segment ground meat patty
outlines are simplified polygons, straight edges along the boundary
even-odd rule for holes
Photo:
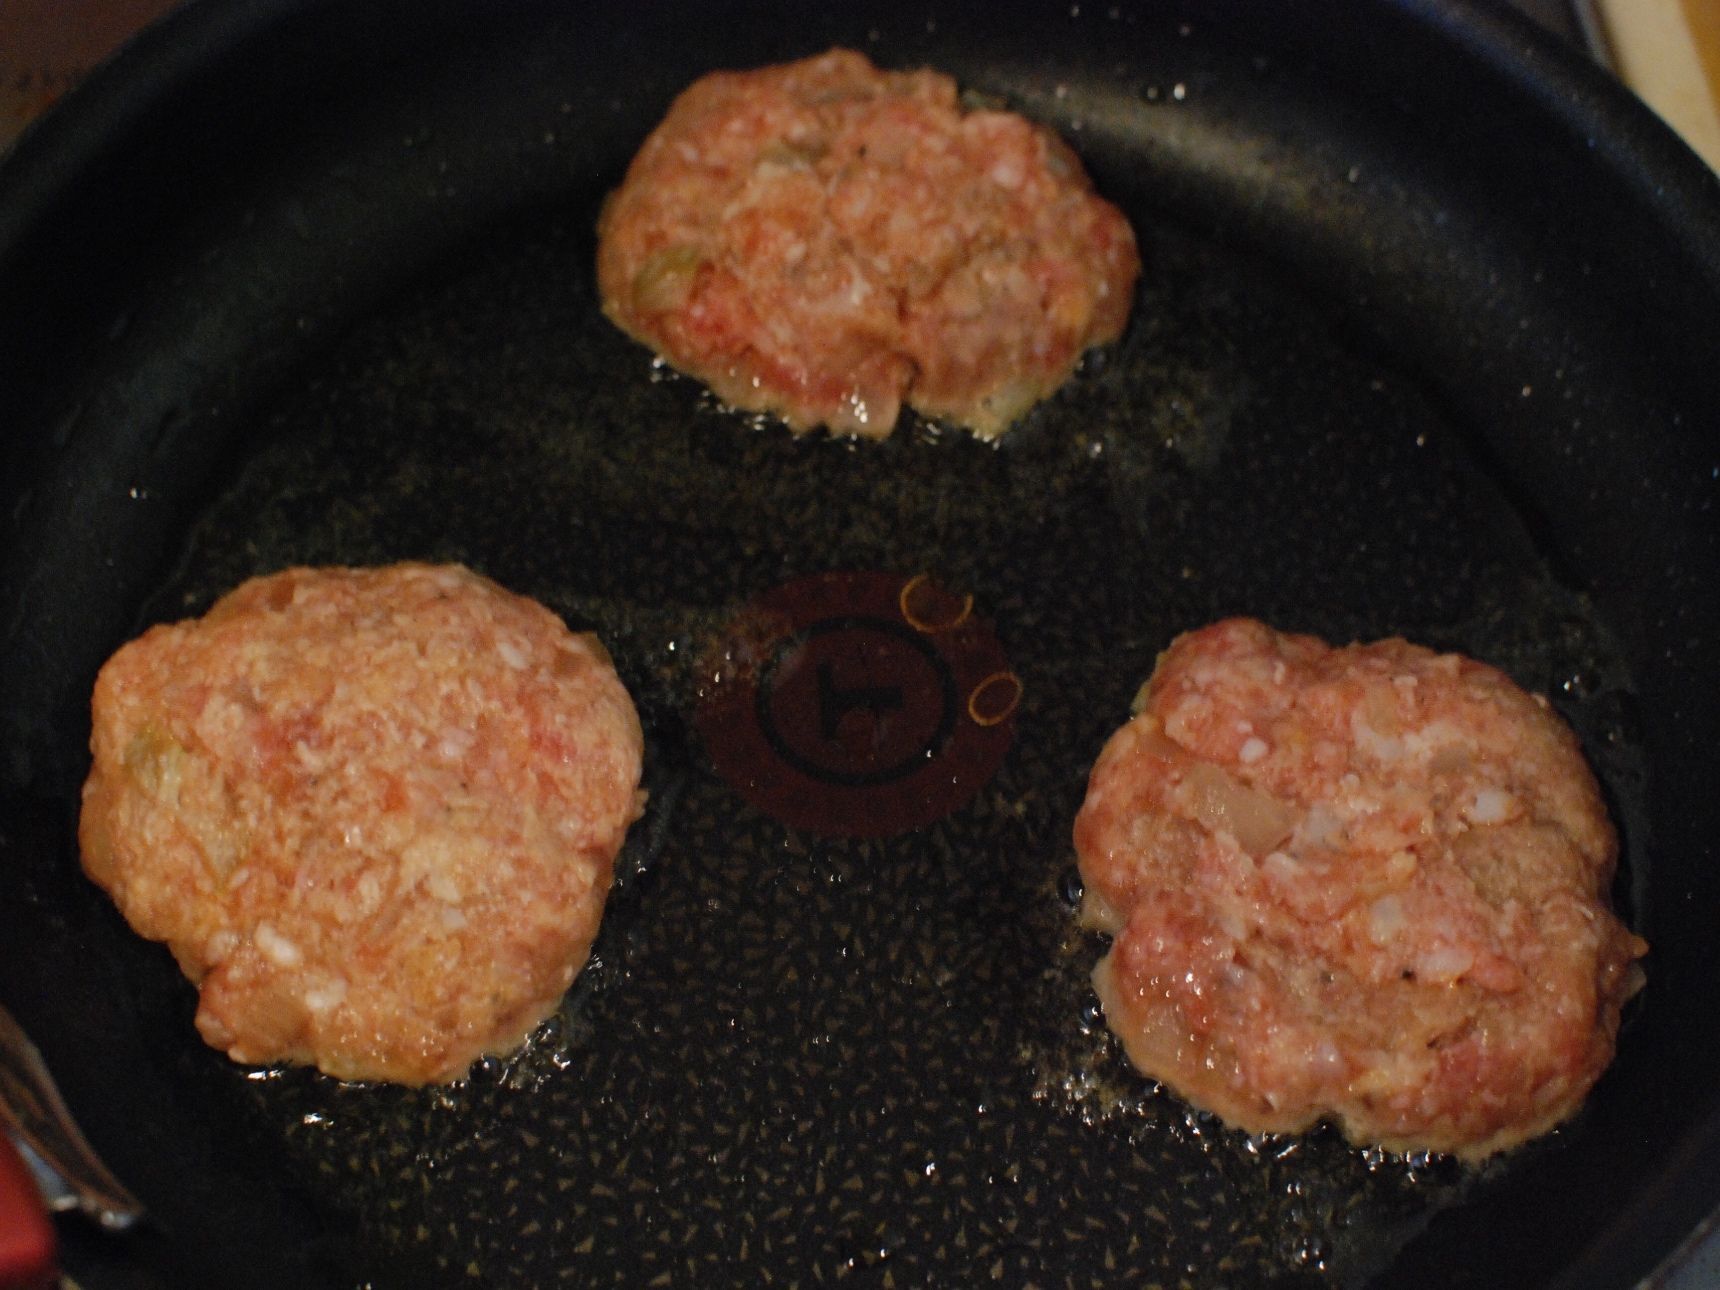
[[[903,402],[992,438],[1065,381],[1085,349],[1117,338],[1126,320],[1139,264],[1132,231],[1118,209],[1094,195],[1079,161],[1056,137],[1011,112],[962,111],[952,79],[930,71],[883,72],[852,51],[835,50],[818,57],[750,72],[711,73],[686,89],[645,144],[599,219],[598,275],[605,311],[615,323],[738,408],[776,412],[796,431],[824,425],[838,432],[885,437]]]
[[[1552,1128],[1575,1110],[1612,1055],[1621,1004],[1640,980],[1634,962],[1647,947],[1617,921],[1606,902],[1618,848],[1597,787],[1567,726],[1493,667],[1394,640],[1340,648],[1233,619],[1179,638],[1162,657],[1129,722],[1109,741],[1093,771],[1074,835],[1094,922],[1117,936],[1093,977],[1110,1025],[1137,1067],[1231,1124],[1253,1132],[1291,1132],[1330,1118],[1354,1142],[1480,1158]]]
[[[423,1083],[460,1077],[477,1055],[511,1049],[555,1006],[589,953],[625,830],[640,810],[641,728],[629,697],[595,638],[571,634],[551,612],[461,568],[406,564],[377,569],[294,569],[243,583],[199,620],[157,627],[119,650],[100,672],[93,697],[93,768],[85,787],[79,834],[85,868],[143,936],[166,942],[201,994],[196,1024],[207,1042],[245,1063],[306,1062],[340,1078]]]

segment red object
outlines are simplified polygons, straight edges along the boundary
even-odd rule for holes
[[[930,824],[964,805],[996,773],[1011,742],[1014,712],[1023,689],[989,626],[974,614],[972,597],[947,590],[925,574],[909,577],[880,571],[814,574],[783,584],[757,597],[725,630],[700,665],[700,702],[696,719],[715,767],[744,798],[786,824],[825,836],[887,837]]]
[[[57,1240],[53,1224],[37,1193],[30,1171],[6,1134],[0,1131],[0,1290],[47,1290],[58,1283],[55,1262]]]

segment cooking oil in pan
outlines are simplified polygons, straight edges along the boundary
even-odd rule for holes
[[[337,1233],[355,1285],[717,1284],[744,1274],[802,1283],[1160,1285],[1351,1284],[1383,1265],[1443,1205],[1486,1202],[1487,1173],[1350,1149],[1332,1132],[1252,1140],[1190,1110],[1127,1066],[1096,1015],[1086,977],[1102,945],[1076,925],[1070,828],[1092,760],[1161,650],[1177,632],[1235,612],[1342,640],[1398,634],[1489,658],[1555,700],[1585,736],[1631,838],[1640,783],[1628,733],[1628,685],[1586,603],[1558,582],[1415,382],[1349,350],[1313,304],[1235,254],[1163,225],[1147,232],[1147,267],[1131,333],[995,447],[907,420],[888,442],[859,444],[800,437],[723,412],[607,327],[591,295],[589,217],[529,217],[366,324],[277,404],[263,437],[192,531],[179,572],[149,609],[153,618],[196,610],[248,574],[293,563],[460,559],[602,636],[647,727],[648,812],[630,837],[593,960],[556,1016],[521,1050],[442,1090],[347,1087],[296,1069],[253,1080],[186,1040],[200,1093],[236,1140],[278,1143],[283,1173]],[[903,830],[826,829],[724,779],[697,712],[737,616],[776,589],[843,573],[906,582],[925,571],[973,604],[1013,682],[1006,742],[943,807]],[[832,673],[826,698],[887,710],[889,680]],[[911,621],[901,659],[925,661]]]

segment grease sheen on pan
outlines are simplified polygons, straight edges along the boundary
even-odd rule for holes
[[[1329,1118],[1355,1143],[1482,1158],[1551,1129],[1574,1112],[1612,1056],[1621,1005],[1641,981],[1635,962],[1648,948],[1608,908],[1618,846],[1597,786],[1567,726],[1492,666],[1395,640],[1341,648],[1237,618],[1177,638],[1136,701],[1136,716],[1110,739],[1094,768],[1074,833],[1092,921],[1117,938],[1093,976],[1109,1023],[1137,1067],[1230,1124],[1252,1132],[1297,1132]]]
[[[953,79],[932,71],[882,72],[857,52],[836,49],[821,56],[753,71],[712,73],[684,90],[642,148],[599,218],[598,276],[605,312],[618,325],[738,408],[776,413],[798,432],[822,425],[840,433],[888,436],[903,404],[992,438],[1067,380],[1084,350],[1117,338],[1125,324],[1140,263],[1132,231],[1118,209],[1095,195],[1077,156],[1053,134],[1010,112],[962,109]]]
[[[200,619],[156,627],[119,650],[100,671],[93,698],[92,770],[85,787],[79,833],[84,866],[141,935],[166,943],[201,994],[195,1023],[207,1042],[243,1063],[308,1062],[337,1077],[418,1084],[459,1078],[478,1055],[511,1049],[554,1008],[590,952],[626,828],[641,810],[642,727],[604,649],[539,605],[457,566],[399,565],[373,569],[293,569],[242,583]]]

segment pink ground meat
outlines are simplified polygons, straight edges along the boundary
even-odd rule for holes
[[[818,57],[748,72],[715,72],[689,86],[646,142],[599,220],[598,276],[605,312],[616,324],[738,408],[777,413],[796,431],[818,427],[878,438],[890,434],[902,403],[993,438],[1067,380],[1085,349],[1116,339],[1127,319],[1139,263],[1133,232],[1118,209],[1096,196],[1075,154],[1052,134],[1009,112],[962,110],[953,80],[931,71],[881,72],[858,53],[835,50]]]
[[[244,583],[198,620],[157,627],[120,649],[100,672],[93,698],[92,766],[79,825],[84,867],[143,936],[165,942],[201,993],[196,1025],[209,1044],[246,1063],[308,1062],[339,1078],[420,1084],[459,1078],[478,1055],[514,1048],[556,1005],[590,952],[625,831],[641,808],[642,730],[629,697],[596,639],[573,634],[547,609],[456,566],[399,565],[380,569],[294,569]]]
[[[1612,1056],[1621,1005],[1637,986],[1646,944],[1620,924],[1607,903],[1618,847],[1597,786],[1568,727],[1493,667],[1394,640],[1339,648],[1234,619],[1180,637],[1161,658],[1132,719],[1104,747],[1074,829],[1091,922],[1116,935],[1094,978],[1109,1023],[1135,1065],[1193,1103],[1250,1132],[1296,1132],[1330,1119],[1355,1143],[1482,1158],[1551,1129],[1574,1113]]]

